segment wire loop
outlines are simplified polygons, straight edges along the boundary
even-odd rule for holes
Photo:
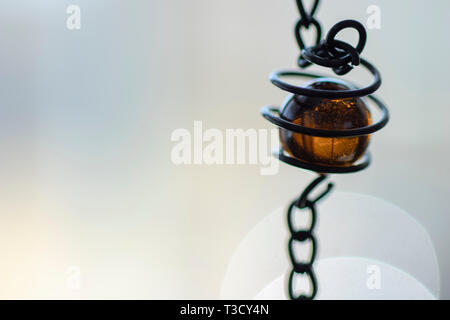
[[[337,40],[335,38],[338,33],[343,30],[347,28],[353,28],[357,30],[359,34],[359,38],[358,43],[355,49],[359,54],[361,54],[365,46],[367,38],[367,34],[365,29],[363,25],[359,22],[355,20],[347,19],[349,20],[344,20],[337,23],[330,29],[328,33],[326,38],[326,42],[327,46],[332,54],[336,56],[340,54],[336,49],[336,45],[335,44]]]
[[[320,42],[322,34],[321,27],[318,21],[311,17],[309,21],[307,21],[302,18],[297,23],[295,29],[295,33],[296,39],[300,49],[301,50],[305,49],[306,47],[302,37],[301,32],[302,27],[308,29],[312,25],[314,26],[316,30],[316,34],[315,45],[316,45]]]
[[[301,68],[304,68],[311,64],[316,64],[325,67],[332,68],[335,73],[339,75],[343,75],[349,72],[355,66],[360,65],[360,60],[359,55],[364,48],[367,38],[367,34],[363,25],[355,20],[344,20],[334,25],[329,31],[325,40],[316,43],[316,45],[305,48],[300,33],[300,29],[296,28],[297,39],[301,45],[301,54],[298,63]],[[353,28],[357,30],[359,35],[359,39],[356,48],[347,43],[340,40],[335,39],[336,35],[345,28]]]

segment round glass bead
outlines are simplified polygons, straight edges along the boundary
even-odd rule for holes
[[[335,130],[340,130],[364,127],[372,123],[370,111],[362,98],[331,99],[295,95],[288,99],[281,111],[281,118],[306,127],[313,128]],[[280,128],[280,138],[283,149],[293,156],[305,161],[320,165],[337,166],[350,166],[363,155],[369,144],[370,136],[348,137],[317,137],[293,132]],[[347,90],[351,87],[343,81],[326,78],[319,78],[308,83],[305,87],[326,90]]]

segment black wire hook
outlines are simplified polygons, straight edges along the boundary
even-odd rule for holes
[[[332,183],[328,183],[326,190],[323,192],[313,200],[308,200],[307,198],[310,193],[322,182],[326,179],[327,179],[327,175],[321,173],[318,177],[307,186],[299,198],[297,202],[296,206],[301,209],[308,207],[311,207],[315,205],[315,203],[321,199],[331,191],[334,186],[334,184]]]

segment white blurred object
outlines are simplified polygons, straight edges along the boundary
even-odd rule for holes
[[[353,193],[333,192],[323,201],[318,204],[318,223],[315,234],[318,241],[318,251],[317,260],[333,257],[354,257],[363,258],[354,260],[344,259],[318,263],[317,268],[321,267],[324,274],[324,279],[318,279],[319,283],[333,274],[332,268],[341,275],[346,288],[335,287],[332,292],[325,292],[327,287],[333,288],[331,284],[319,289],[322,297],[341,299],[349,297],[349,292],[361,292],[357,289],[366,283],[360,281],[352,282],[361,275],[352,274],[355,267],[361,267],[368,261],[378,261],[377,265],[382,265],[385,278],[386,291],[381,291],[377,298],[406,298],[413,294],[423,297],[439,297],[439,268],[434,248],[430,238],[425,229],[408,213],[394,205],[374,197]],[[264,289],[271,291],[282,287],[283,280],[279,274],[285,275],[291,267],[286,252],[288,233],[285,221],[285,208],[280,208],[257,224],[241,242],[230,262],[222,287],[221,298],[228,299],[252,299],[260,293],[266,295]],[[283,288],[277,296],[282,297],[285,291]],[[411,291],[412,287],[424,289]],[[352,268],[350,261],[356,263]],[[361,299],[370,297],[363,295]]]
[[[339,258],[331,258],[318,261],[315,264],[315,268],[319,289],[315,299],[334,300],[334,299],[373,300],[384,299],[393,300],[397,299],[420,300],[434,300],[436,299],[431,292],[424,287],[422,283],[407,273],[390,265],[378,261],[363,258],[345,257]],[[287,299],[285,273],[270,283],[254,297],[258,300],[283,300]],[[379,281],[379,286],[371,286],[370,271],[372,267],[377,267],[380,278]]]

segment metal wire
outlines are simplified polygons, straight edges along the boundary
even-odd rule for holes
[[[321,41],[321,36],[322,32],[320,24],[314,17],[316,11],[320,0],[314,0],[310,13],[306,11],[302,0],[296,0],[299,11],[301,16],[295,27],[295,34],[301,53],[298,59],[298,64],[300,68],[305,68],[311,64],[315,64],[332,68],[335,73],[339,75],[344,75],[353,69],[353,67],[359,65],[360,61],[359,55],[364,48],[367,38],[367,34],[363,25],[355,20],[344,20],[334,25],[329,31],[325,40]],[[357,30],[359,35],[358,43],[356,47],[342,41],[335,39],[337,34],[345,28],[352,28]],[[306,46],[302,34],[302,29],[309,29],[312,24],[316,31],[315,45]]]
[[[308,30],[312,24],[316,32],[316,36],[315,45],[319,44],[321,38],[322,32],[320,23],[313,17],[318,7],[319,0],[314,0],[311,10],[308,12],[306,11],[304,6],[302,0],[296,0],[300,15],[300,18],[295,27],[295,36],[300,50],[304,50],[307,47],[304,42],[301,31],[303,28]],[[301,55],[298,62],[300,67],[305,67],[311,64],[311,63],[302,59],[301,61]]]
[[[300,197],[292,202],[287,211],[287,222],[291,235],[288,244],[289,255],[292,265],[293,266],[288,278],[288,292],[291,300],[311,300],[316,296],[318,289],[317,282],[313,268],[313,264],[316,256],[317,248],[317,242],[314,234],[314,230],[316,223],[317,216],[316,211],[315,204],[331,191],[333,187],[332,183],[328,183],[326,190],[314,199],[313,200],[308,198],[309,194],[328,177],[321,173],[318,178],[317,178],[308,185],[302,193]],[[309,228],[299,230],[294,227],[294,208],[303,209],[308,208],[311,216]],[[311,245],[311,252],[309,258],[303,261],[299,260],[295,253],[294,247],[296,243],[305,243],[310,241]],[[301,293],[301,294],[296,293],[295,279],[301,275],[306,275],[308,278],[311,285],[310,293],[308,294]]]
[[[308,88],[299,86],[296,86],[282,80],[281,79],[282,76],[303,76],[314,77],[314,75],[307,73],[296,71],[284,70],[272,72],[269,79],[273,84],[281,89],[295,94],[313,97],[318,97],[332,99],[338,99],[359,97],[368,95],[374,93],[381,85],[381,76],[376,67],[366,60],[360,58],[361,63],[373,76],[373,80],[371,84],[366,87],[362,88],[343,90],[328,90]]]
[[[370,165],[371,160],[369,152],[366,152],[361,159],[349,166],[337,166],[321,165],[310,162],[303,161],[295,157],[288,155],[282,148],[278,151],[274,151],[273,154],[281,161],[290,165],[300,168],[322,173],[327,173],[339,174],[352,173],[360,171],[366,168]]]
[[[374,123],[367,126],[358,128],[337,130],[331,129],[320,129],[308,127],[293,123],[281,117],[279,108],[271,106],[266,106],[261,109],[261,113],[264,118],[281,128],[294,132],[317,137],[351,137],[366,136],[376,132],[383,128],[387,123],[389,119],[389,114],[387,108],[380,100],[373,96],[368,96],[369,99],[374,102],[381,114],[380,118]],[[285,106],[292,98],[286,100]]]

